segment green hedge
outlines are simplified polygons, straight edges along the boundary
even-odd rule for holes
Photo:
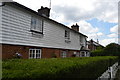
[[[52,79],[50,80],[56,79],[71,78],[75,79],[80,78],[92,78],[93,80],[100,76],[108,67],[110,65],[111,65],[116,62],[118,58],[114,56],[115,57],[109,56],[105,56],[107,57],[91,57],[75,58],[61,58],[45,59],[26,59],[28,60],[21,59],[17,59],[7,60],[3,61],[2,68],[3,66],[3,79],[29,79],[27,78],[34,79]]]
[[[105,56],[107,54],[105,54],[103,49],[99,49],[91,52],[91,56]]]

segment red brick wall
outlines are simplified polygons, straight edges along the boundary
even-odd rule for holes
[[[60,57],[60,52],[62,51],[58,49],[46,48],[42,48],[42,58],[51,58],[55,55],[57,56],[55,57]]]
[[[22,55],[22,58],[27,59],[29,54],[28,55],[29,51],[29,47],[24,46],[20,46],[10,45],[2,45],[2,58],[4,59],[8,58],[6,59],[13,58],[13,57],[17,51],[19,53]]]
[[[68,50],[62,49],[58,49],[46,48],[42,48],[42,58],[53,58],[53,54],[56,55],[57,58],[60,58],[61,56],[62,51],[66,51],[67,53],[67,57],[72,57],[72,56],[75,51],[78,52],[80,51],[72,50]]]
[[[0,43],[0,59],[2,59],[2,45]]]
[[[75,51],[80,52],[76,50],[67,50],[61,49],[47,48],[36,47],[26,46],[11,45],[7,45],[3,44],[2,47],[2,59],[9,59],[14,57],[12,56],[14,56],[16,52],[21,54],[23,59],[28,59],[29,57],[29,50],[30,48],[34,48],[41,49],[42,52],[41,57],[44,58],[52,58],[56,56],[58,58],[59,58],[62,56],[60,55],[62,51],[67,51],[67,57],[72,57],[72,56]]]

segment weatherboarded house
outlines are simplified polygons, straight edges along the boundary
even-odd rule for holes
[[[46,7],[40,7],[42,8],[38,10],[38,12],[32,10],[16,2],[3,2],[2,4],[1,2],[0,13],[0,24],[2,28],[1,27],[0,32],[1,38],[0,43],[2,46],[2,58],[4,59],[13,58],[13,56],[17,53],[19,53],[24,59],[33,58],[42,58],[63,57],[61,58],[68,57],[73,57],[77,56],[78,57],[85,56],[89,56],[89,53],[87,49],[87,36],[79,32],[79,27],[77,24],[72,26],[70,28],[64,25],[49,18],[50,9]]]

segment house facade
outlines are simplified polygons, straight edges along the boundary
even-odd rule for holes
[[[89,50],[91,51],[95,51],[98,47],[104,48],[105,47],[100,44],[99,44],[98,40],[96,43],[95,41],[91,39],[92,40],[90,40],[87,42]]]
[[[72,26],[71,28],[68,27],[49,18],[50,14],[49,16],[50,9],[46,7],[40,7],[42,8],[38,10],[38,12],[32,10],[16,2],[2,2],[0,8],[0,26],[1,24],[0,34],[1,38],[0,42],[2,49],[2,58],[5,59],[13,58],[17,52],[18,53],[21,54],[23,59],[40,58],[49,58],[56,57],[60,58],[76,56],[78,57],[85,56],[89,56],[89,52],[88,50],[84,50],[81,48],[87,49],[87,36],[79,32],[79,27],[77,24]]]

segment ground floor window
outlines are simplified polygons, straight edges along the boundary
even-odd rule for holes
[[[61,54],[62,59],[63,58],[67,57],[67,52],[66,51],[62,51]]]
[[[41,58],[41,49],[29,49],[29,58],[31,59],[36,58],[34,59]]]
[[[88,52],[86,52],[87,57],[90,57],[90,53]]]
[[[86,55],[86,54],[83,50],[80,54],[80,57],[85,57]]]
[[[80,52],[76,52],[76,57],[80,57]]]
[[[90,57],[90,53],[86,51],[81,51],[80,53],[80,57]]]

